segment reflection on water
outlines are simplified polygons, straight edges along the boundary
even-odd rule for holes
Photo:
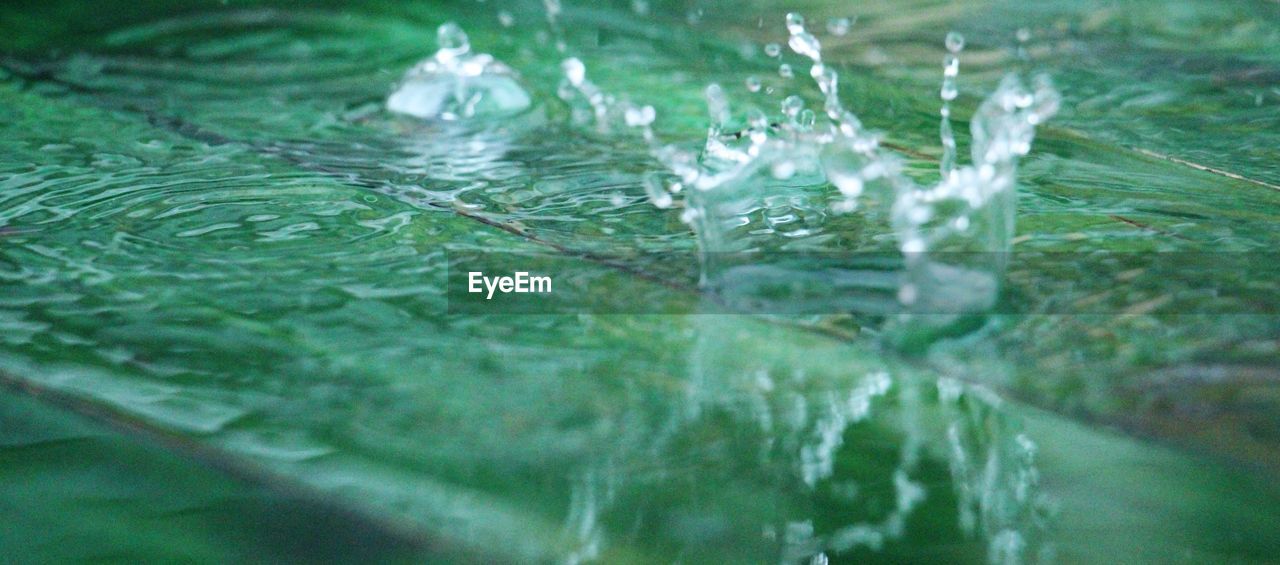
[[[885,551],[887,545],[901,544],[916,511],[955,515],[951,528],[940,528],[931,535],[984,542],[993,561],[1014,563],[1050,550],[1039,538],[1046,519],[1037,485],[1033,443],[1000,410],[1000,399],[989,391],[946,377],[940,378],[870,356],[859,364],[846,348],[765,349],[742,335],[738,319],[706,316],[695,319],[696,336],[690,354],[687,418],[693,420],[723,416],[756,448],[743,451],[756,454],[778,491],[795,493],[822,508],[821,516],[781,513],[761,526],[764,532],[780,532],[781,553],[787,561],[830,552],[845,555],[852,550]],[[950,481],[938,477],[940,467],[950,470]],[[744,351],[767,352],[756,356],[743,356]]]

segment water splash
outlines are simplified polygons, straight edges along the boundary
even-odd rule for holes
[[[557,92],[561,99],[569,104],[575,121],[581,123],[591,122],[595,124],[597,129],[603,133],[610,130],[610,111],[614,104],[613,98],[587,78],[585,63],[575,57],[570,57],[561,62],[561,67],[564,77]]]
[[[956,161],[956,142],[951,123],[951,103],[958,95],[959,54],[964,46],[964,38],[958,33],[952,32],[947,35],[945,44],[948,54],[944,60],[944,77],[940,92],[940,97],[943,102],[941,113],[940,133],[943,149],[940,165],[941,178],[945,180],[951,178],[955,171]]]
[[[1014,224],[1016,163],[1030,148],[1035,128],[1057,111],[1060,99],[1047,77],[1037,77],[1029,88],[1018,73],[1009,74],[980,106],[971,123],[972,165],[959,166],[951,123],[951,103],[956,97],[962,36],[951,32],[946,40],[940,132],[943,147],[938,184],[922,187],[905,175],[899,158],[881,148],[879,134],[865,130],[857,116],[840,103],[838,74],[823,62],[820,40],[807,31],[804,18],[794,12],[786,17],[789,49],[811,61],[809,73],[823,96],[822,118],[804,107],[800,96],[785,97],[775,118],[753,107],[736,120],[722,89],[714,84],[706,91],[711,120],[706,141],[700,153],[655,143],[653,153],[677,178],[666,195],[650,196],[670,206],[682,187],[693,187],[682,199],[686,210],[683,217],[696,231],[703,257],[703,283],[717,282],[711,255],[736,249],[729,232],[771,195],[794,194],[811,203],[830,199],[829,213],[857,212],[867,201],[886,202],[898,248],[906,258],[906,270],[897,298],[903,305],[924,311],[941,308],[968,311],[987,309],[997,296],[1001,266],[996,253],[1009,250]],[[980,252],[978,264],[948,265],[940,256],[960,252]]]
[[[436,119],[450,121],[515,114],[531,106],[531,97],[521,85],[517,74],[509,67],[485,53],[473,53],[466,33],[456,24],[450,22],[439,26],[437,33],[438,51],[431,57],[417,64],[408,71],[397,88],[387,99],[386,108],[393,112],[426,119]]]
[[[567,44],[562,27],[559,22],[559,17],[562,11],[561,0],[543,0],[544,11],[548,26],[554,39],[554,44],[557,51],[562,54],[567,52]]]

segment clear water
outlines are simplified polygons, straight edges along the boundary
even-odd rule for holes
[[[802,12],[840,78],[840,98],[903,164],[903,175],[929,187],[948,166],[937,113],[948,32],[966,37],[952,118],[959,154],[969,153],[968,118],[1005,73],[1025,67],[1051,75],[1064,103],[1019,165],[1015,249],[1080,254],[1101,251],[1266,252],[1276,249],[1280,200],[1277,6],[1253,2],[718,2],[488,3],[363,4],[359,6],[129,3],[87,11],[73,2],[7,7],[0,100],[0,327],[0,508],[23,519],[0,524],[0,545],[19,556],[81,559],[373,558],[538,561],[869,561],[1058,562],[1274,560],[1280,553],[1280,411],[1280,320],[1266,315],[1199,316],[1119,296],[1129,315],[990,315],[965,328],[889,346],[882,321],[856,316],[466,316],[445,314],[445,249],[578,253],[691,252],[699,247],[678,200],[654,207],[654,174],[669,172],[637,126],[651,118],[654,138],[695,152],[707,140],[707,84],[719,84],[730,100],[782,112],[789,95],[818,111],[825,102],[789,41],[784,14]],[[413,65],[436,52],[437,27],[449,20],[466,30],[472,53],[489,53],[515,75],[531,104],[500,119],[423,121],[384,109]],[[748,249],[893,250],[891,203],[862,202],[853,214],[784,197],[748,206],[730,240]],[[1008,272],[1009,279],[1041,280],[1055,292],[1019,297],[1033,313],[1043,303],[1094,300],[1117,285],[1079,273]],[[693,295],[701,273],[696,263],[657,260],[636,267]],[[1277,282],[1205,263],[1187,266],[1213,275],[1222,287],[1275,287]],[[621,127],[603,127],[596,89],[621,109]],[[582,62],[585,81],[565,81],[568,58]]]

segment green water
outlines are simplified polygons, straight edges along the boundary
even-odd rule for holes
[[[890,346],[878,321],[858,316],[468,315],[446,313],[445,250],[583,253],[680,252],[630,264],[631,288],[668,285],[676,300],[696,301],[695,239],[678,214],[649,204],[641,180],[658,166],[638,137],[577,124],[555,94],[561,71],[541,4],[488,0],[409,4],[21,3],[0,10],[0,366],[0,512],[0,548],[18,561],[287,560],[711,562],[830,561],[1268,562],[1280,560],[1280,318],[1268,314],[1196,315],[1175,299],[1106,295],[1118,282],[1081,273],[1012,272],[1010,278],[1055,287],[1023,297],[1024,311],[1062,312],[1042,305],[1113,298],[1128,315],[994,314],[955,336]],[[626,2],[565,2],[560,21],[568,47],[603,89],[655,107],[662,138],[700,143],[707,123],[702,91],[710,81],[747,100],[746,76],[816,102],[813,85],[780,77],[759,46],[786,40],[782,14],[798,9],[813,22],[857,14],[848,36],[824,38],[824,58],[840,68],[843,100],[924,178],[938,170],[937,99],[942,36],[955,29],[969,37],[957,108],[961,123],[1004,72],[1025,64],[1052,74],[1066,102],[1020,166],[1017,251],[1167,251],[1234,254],[1231,272],[1207,262],[1188,266],[1217,280],[1221,291],[1272,292],[1280,282],[1247,268],[1280,245],[1280,6],[1267,2],[653,2],[643,17]],[[536,107],[512,119],[476,124],[431,124],[392,116],[380,108],[402,71],[434,50],[435,27],[449,19],[466,29],[476,50],[491,53],[522,73]],[[804,236],[771,227],[742,233],[752,247],[882,251],[885,219],[873,209]],[[1013,54],[1015,29],[1035,30],[1027,64]]]

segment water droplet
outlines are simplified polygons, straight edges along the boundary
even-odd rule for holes
[[[791,159],[785,159],[775,163],[771,166],[770,173],[775,179],[784,180],[791,178],[796,174],[797,170],[796,164]]]
[[[709,113],[713,124],[719,127],[729,120],[730,116],[729,104],[726,96],[721,86],[717,84],[713,83],[708,85],[704,93],[707,101]]]
[[[955,54],[959,53],[965,47],[965,40],[962,34],[953,31],[946,34],[945,43],[946,48],[950,53]]]
[[[469,39],[466,33],[456,23],[448,22],[439,26],[437,33],[437,42],[439,49],[443,52],[447,52],[455,56],[459,56],[467,53],[470,49]]]
[[[832,35],[837,36],[843,36],[847,34],[852,26],[852,22],[850,18],[845,17],[841,18],[833,18],[827,21],[826,30]]]
[[[631,107],[626,109],[624,118],[629,127],[643,127],[652,124],[656,117],[656,110],[651,106],[645,106],[641,108]]]
[[[816,121],[816,113],[810,109],[803,109],[797,117],[797,125],[804,131],[811,131]]]
[[[1016,32],[1016,38],[1019,42],[1023,43],[1028,42],[1031,38],[1031,33],[1030,29],[1024,27],[1020,28]]]
[[[860,196],[864,189],[865,183],[860,175],[855,174],[853,175],[842,175],[838,177],[834,177],[835,183],[839,191],[846,196],[855,197]]]
[[[805,28],[805,20],[800,14],[794,12],[786,14],[786,26],[789,33],[793,35],[804,32]]]
[[[566,77],[570,83],[575,86],[581,86],[585,79],[585,66],[580,60],[575,57],[571,57],[564,60],[561,65]]]
[[[815,61],[820,60],[820,44],[816,37],[806,32],[801,32],[791,36],[788,43],[792,50]]]
[[[762,82],[760,78],[753,75],[746,78],[745,83],[747,90],[754,93],[759,91],[762,87]]]
[[[650,8],[650,3],[646,0],[632,0],[631,6],[632,11],[638,15],[644,16],[649,14]]]
[[[653,176],[646,176],[643,180],[643,184],[648,197],[655,207],[662,209],[670,208],[673,204],[673,199],[671,193],[666,190],[663,185],[661,180]]]
[[[788,64],[785,63],[779,66],[779,74],[781,77],[791,79],[794,75],[792,67]]]
[[[543,0],[543,2],[548,19],[553,22],[557,18],[561,11],[561,5],[560,0]]]
[[[500,24],[504,27],[512,27],[515,22],[514,16],[510,12],[503,10],[498,13],[498,17]]]
[[[797,116],[804,107],[804,101],[799,96],[793,95],[784,99],[781,103],[781,109],[784,115],[793,118]]]
[[[769,43],[764,46],[764,51],[766,55],[772,58],[778,58],[781,54],[781,46],[776,43]]]

